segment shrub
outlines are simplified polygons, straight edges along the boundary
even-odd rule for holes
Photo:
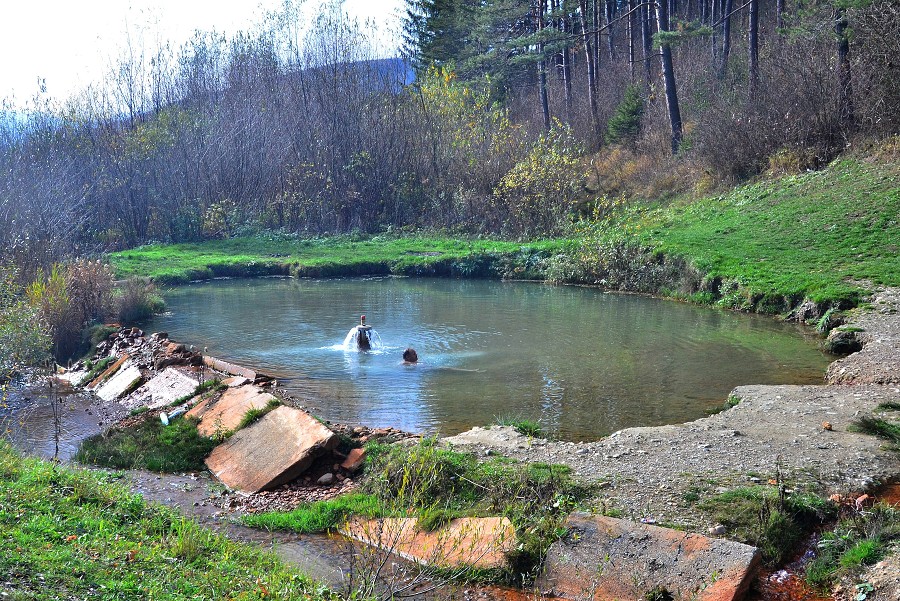
[[[116,311],[118,319],[122,324],[137,322],[148,318],[154,314],[162,311],[166,305],[157,292],[155,285],[151,282],[138,278],[129,278],[119,290],[116,299]]]
[[[5,381],[26,366],[39,364],[49,358],[51,339],[46,327],[39,317],[39,310],[28,302],[23,289],[15,283],[15,269],[0,265],[0,382]]]

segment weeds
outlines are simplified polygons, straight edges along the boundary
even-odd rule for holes
[[[496,424],[500,426],[505,426],[514,427],[517,432],[525,436],[536,438],[543,438],[545,434],[539,422],[535,420],[507,417],[497,417]]]
[[[202,436],[198,433],[195,420],[188,418],[175,420],[167,427],[149,414],[146,419],[135,426],[127,429],[115,428],[84,440],[75,457],[78,462],[117,469],[145,469],[156,472],[179,472],[205,469],[203,461],[217,444],[213,440]]]
[[[851,423],[850,430],[878,437],[888,441],[896,445],[900,444],[900,425],[872,416],[863,416]]]
[[[81,387],[85,386],[91,382],[108,368],[111,364],[117,360],[116,356],[112,355],[102,359],[91,366],[88,372],[79,382],[77,386]]]
[[[893,402],[889,401],[887,402],[883,402],[878,405],[877,409],[883,411],[900,411],[900,402]]]
[[[281,405],[280,401],[276,399],[270,399],[264,408],[251,408],[244,414],[235,430],[239,430],[251,425],[273,410]]]
[[[732,408],[736,406],[741,403],[741,398],[735,395],[729,395],[726,401],[720,406],[712,409],[708,411],[708,415],[714,415],[722,412]]]
[[[754,486],[733,489],[700,503],[698,507],[710,514],[713,520],[726,526],[731,536],[738,540],[759,547],[765,562],[769,565],[777,565],[784,561],[814,526],[822,523],[836,512],[834,506],[826,500],[811,494],[787,494],[783,486],[776,487]]]
[[[854,577],[860,573],[864,567],[878,562],[886,553],[888,549],[895,541],[900,540],[900,510],[881,503],[868,510],[860,511],[852,508],[850,515],[841,519],[833,530],[824,534],[817,546],[817,557],[806,566],[806,578],[809,583],[823,590],[828,589],[844,576]]]

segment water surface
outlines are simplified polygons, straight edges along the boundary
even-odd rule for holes
[[[566,440],[594,440],[624,427],[676,423],[698,418],[722,403],[735,385],[757,383],[819,383],[830,358],[818,350],[818,341],[798,327],[757,316],[743,315],[645,297],[604,293],[595,289],[487,281],[399,278],[299,280],[287,279],[225,280],[188,285],[165,293],[169,311],[145,326],[152,331],[167,331],[173,339],[207,349],[211,355],[253,367],[278,377],[280,386],[301,397],[314,413],[332,421],[446,434],[496,422],[498,418],[525,418],[540,421],[546,432]],[[384,347],[367,353],[345,350],[340,344],[363,313],[380,337]],[[401,365],[401,354],[406,345],[417,349],[421,362],[416,366]]]

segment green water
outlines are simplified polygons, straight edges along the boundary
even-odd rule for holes
[[[300,397],[308,408],[322,418],[345,423],[396,427],[419,432],[452,434],[505,417],[537,420],[549,434],[567,440],[594,440],[624,427],[676,423],[701,417],[724,401],[734,385],[757,383],[819,383],[830,358],[818,350],[818,340],[799,327],[756,316],[742,315],[638,296],[608,294],[592,289],[524,283],[394,278],[365,279],[305,280],[277,279],[215,281],[181,287],[166,293],[169,311],[146,326],[152,331],[167,331],[173,339],[203,348],[211,355],[253,367],[278,377],[280,386]],[[367,354],[343,349],[342,342],[364,313],[383,343]],[[402,365],[401,354],[408,344],[419,352],[419,365]]]

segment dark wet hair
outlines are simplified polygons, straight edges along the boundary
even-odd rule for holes
[[[410,363],[414,363],[418,361],[418,356],[415,350],[411,347],[406,349],[403,353],[403,360]]]

